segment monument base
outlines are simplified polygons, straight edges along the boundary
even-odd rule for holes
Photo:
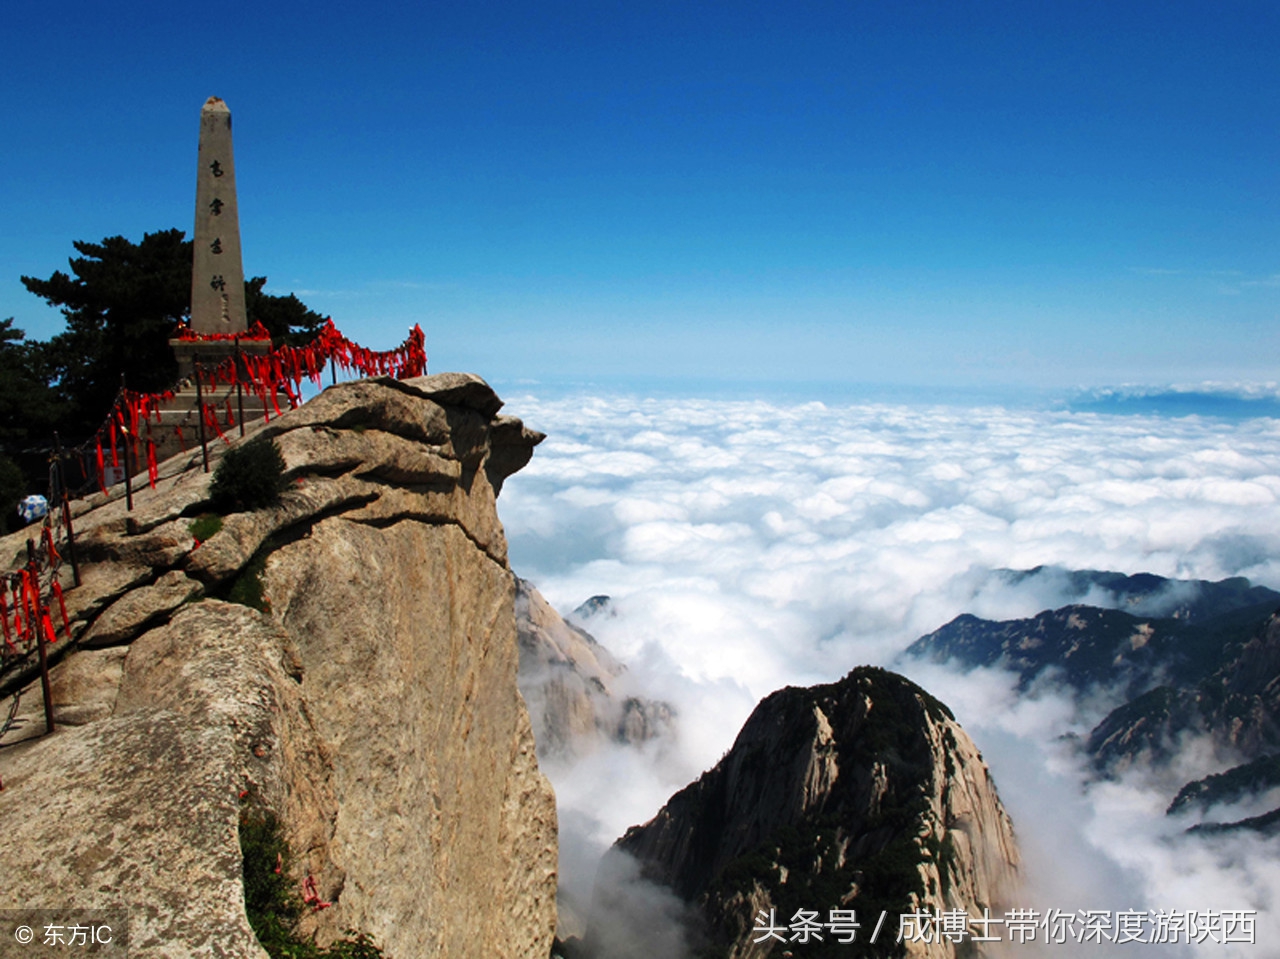
[[[179,368],[179,378],[184,379],[191,378],[194,374],[196,360],[206,371],[218,366],[230,357],[235,357],[237,353],[256,356],[264,355],[270,351],[272,345],[270,340],[246,340],[238,341],[216,340],[204,341],[175,339],[169,341]]]

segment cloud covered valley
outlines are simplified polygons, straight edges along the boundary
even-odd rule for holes
[[[834,681],[862,663],[901,671],[948,704],[987,758],[1022,845],[1029,907],[1075,909],[1258,909],[1258,942],[1279,940],[1280,867],[1270,840],[1185,837],[1188,820],[1163,813],[1181,783],[1225,769],[1224,757],[1188,737],[1170,768],[1158,773],[1135,769],[1111,781],[1089,776],[1075,743],[1122,700],[1106,683],[1075,694],[1047,675],[1020,691],[1012,674],[995,667],[966,671],[900,656],[913,641],[965,612],[996,621],[1025,617],[1072,602],[1115,607],[1121,600],[1097,585],[1084,590],[1063,571],[1093,569],[1207,580],[1239,576],[1280,589],[1280,421],[1265,418],[1226,420],[964,406],[787,404],[753,401],[584,396],[551,399],[513,394],[506,409],[549,436],[503,491],[500,507],[514,568],[565,615],[592,596],[608,595],[611,603],[581,624],[626,665],[629,691],[671,703],[678,717],[677,735],[635,747],[599,750],[574,764],[548,770],[560,799],[563,890],[580,904],[588,900],[597,857],[629,826],[650,819],[668,797],[721,758],[757,701],[778,687]],[[1128,944],[1116,954],[1201,954]],[[1205,955],[1233,955],[1231,946],[1215,945]],[[1016,577],[1005,571],[1038,569],[1037,575]],[[1160,615],[1160,596],[1143,615]],[[1262,945],[1237,954],[1264,955]]]

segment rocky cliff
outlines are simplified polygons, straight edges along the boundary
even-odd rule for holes
[[[566,764],[606,743],[638,744],[673,732],[674,712],[669,705],[630,692],[625,667],[586,631],[564,620],[529,582],[516,579],[516,618],[520,652],[520,687],[530,712],[541,762]]]
[[[913,643],[906,654],[967,667],[1000,666],[1018,673],[1023,691],[1047,670],[1053,669],[1056,679],[1082,691],[1098,684],[1122,688],[1129,698],[1155,686],[1156,678],[1180,684],[1194,682],[1222,666],[1239,644],[1248,641],[1259,623],[1280,605],[1280,594],[1239,577],[1216,582],[1172,580],[1150,574],[1127,576],[1110,572],[1061,570],[1057,575],[1081,596],[1099,593],[1117,608],[1075,603],[1024,619],[995,622],[964,614]],[[1040,571],[1007,574],[1013,584]]]
[[[57,733],[41,738],[39,686],[27,686],[20,723],[0,745],[0,869],[5,907],[100,908],[124,904],[130,909],[131,956],[264,956],[246,920],[238,829],[245,810],[269,811],[279,818],[294,854],[294,882],[312,881],[316,895],[303,928],[325,943],[351,926],[371,935],[390,957],[546,957],[555,928],[556,836],[554,798],[537,765],[528,715],[516,687],[517,655],[513,581],[494,501],[505,477],[525,463],[540,436],[498,413],[501,401],[476,377],[448,374],[403,381],[367,380],[338,386],[258,431],[277,438],[292,484],[277,507],[228,516],[202,544],[191,535],[192,518],[207,510],[208,475],[171,460],[156,491],[142,491],[131,514],[119,498],[93,497],[76,517],[84,584],[66,592],[76,640],[58,642],[52,687]],[[20,553],[14,537],[0,543],[6,557]]]
[[[621,853],[639,862],[641,876],[667,887],[694,908],[701,955],[756,959],[789,948],[754,931],[762,911],[787,927],[800,910],[813,911],[825,924],[832,909],[853,909],[862,927],[855,942],[867,943],[880,912],[888,912],[890,927],[879,937],[876,955],[954,956],[952,942],[895,945],[899,915],[924,910],[966,909],[971,916],[1010,905],[1016,889],[1019,855],[1010,824],[981,756],[946,707],[907,679],[867,666],[830,685],[776,691],[757,706],[728,754],[714,768],[673,797],[650,823],[630,830],[616,845],[612,870],[623,873],[630,867]],[[614,932],[628,904],[615,900],[607,875],[600,885],[587,953]],[[805,955],[846,954],[848,948],[827,935],[802,947]]]

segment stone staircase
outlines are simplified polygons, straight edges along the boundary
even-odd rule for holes
[[[182,453],[192,457],[197,465],[200,460],[200,423],[199,402],[200,398],[211,411],[221,433],[206,424],[205,437],[212,456],[216,449],[225,445],[223,437],[232,443],[265,422],[263,403],[256,393],[246,388],[238,392],[235,386],[221,385],[212,391],[203,384],[198,394],[193,380],[182,380],[171,398],[162,402],[158,411],[139,424],[139,440],[135,454],[126,456],[124,448],[117,448],[117,467],[113,467],[111,454],[104,441],[105,481],[113,496],[122,489],[127,467],[135,490],[148,484],[147,440],[155,443],[155,459],[158,465]],[[90,457],[83,465],[87,472],[89,489],[97,489],[95,470]],[[282,412],[289,409],[287,398],[281,395],[276,398]],[[268,399],[267,408],[272,419],[276,416],[275,408]]]
[[[198,451],[200,440],[200,419],[197,391],[193,381],[184,381],[173,397],[161,404],[158,421],[154,414],[141,429],[140,460],[135,472],[146,473],[145,444],[148,439],[155,442],[157,463],[181,452]],[[234,441],[242,435],[241,422],[248,426],[265,420],[263,404],[257,393],[243,388],[238,395],[235,386],[220,385],[215,391],[202,386],[201,395],[205,404],[212,412],[218,427],[228,440]],[[217,432],[206,425],[206,442],[223,442]],[[286,397],[280,396],[281,411],[288,411]],[[270,417],[276,416],[275,408],[267,402]]]

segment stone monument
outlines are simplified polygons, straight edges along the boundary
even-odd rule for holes
[[[215,365],[236,351],[264,353],[271,345],[264,341],[237,341],[232,338],[245,333],[248,326],[245,303],[230,111],[223,99],[211,96],[202,107],[198,151],[190,330],[202,336],[223,335],[233,339],[197,341],[176,339],[170,340],[182,376],[191,376],[197,355],[203,366]]]
[[[199,134],[191,310],[191,329],[198,334],[242,334],[247,328],[232,139],[231,113],[225,102],[217,97],[210,97],[203,106]]]

